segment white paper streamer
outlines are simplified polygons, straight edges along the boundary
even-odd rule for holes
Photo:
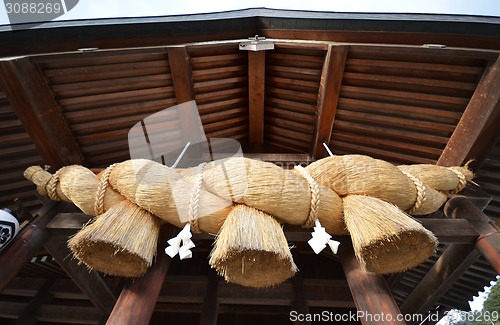
[[[315,224],[314,230],[312,233],[312,238],[308,242],[308,243],[315,253],[318,254],[328,245],[334,254],[337,254],[340,242],[330,239],[333,237],[327,233],[324,227],[322,227],[318,219],[316,219]]]
[[[190,230],[190,225],[191,224],[187,223],[177,236],[170,239],[166,242],[170,245],[165,249],[165,253],[172,258],[179,254],[179,257],[181,260],[191,258],[192,254],[191,249],[195,247],[195,243],[191,240],[192,234]]]

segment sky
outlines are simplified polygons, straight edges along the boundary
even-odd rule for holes
[[[97,18],[126,17],[153,16],[185,14],[223,11],[256,7],[303,10],[349,12],[386,12],[409,13],[440,13],[500,16],[500,6],[497,0],[420,0],[416,1],[394,0],[359,0],[353,1],[325,0],[309,0],[305,1],[289,0],[259,0],[255,1],[233,0],[206,1],[184,0],[144,0],[140,1],[134,0],[80,0],[76,7],[56,20],[67,20]],[[5,6],[0,5],[0,25],[9,24]],[[20,2],[20,0],[5,0],[4,3],[9,2]],[[22,0],[26,2],[37,2],[32,0]]]

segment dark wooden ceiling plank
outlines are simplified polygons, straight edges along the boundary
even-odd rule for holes
[[[251,150],[254,152],[260,152],[264,141],[264,113],[265,91],[266,56],[266,51],[248,51],[248,85],[249,107],[249,138]]]
[[[361,317],[360,319],[363,324],[377,324],[381,323],[379,318],[378,320],[373,319],[373,315],[391,315],[392,321],[387,318],[382,322],[385,324],[405,324],[405,321],[398,321],[398,315],[401,313],[387,285],[383,276],[367,272],[362,270],[360,265],[354,254],[350,239],[342,241],[340,254],[340,258],[344,272],[350,288],[358,313],[363,313],[367,316],[372,315],[372,317]]]
[[[463,164],[474,146],[481,144],[482,140],[480,136],[492,115],[494,115],[494,111],[500,98],[500,56],[497,55],[496,60],[490,62],[469,102],[465,111],[439,159],[437,164],[443,166],[450,166]],[[498,124],[491,127],[497,128]]]
[[[42,304],[46,304],[50,303],[53,298],[53,296],[49,291],[55,280],[55,279],[45,279],[45,282],[42,286],[37,292],[23,311],[15,323],[15,325],[27,325],[36,324],[37,322],[36,316]]]
[[[164,247],[159,244],[156,260],[152,267],[146,273],[143,277],[136,279],[129,280],[123,289],[107,321],[107,324],[138,324],[136,325],[148,324],[152,316],[171,261],[171,258],[166,255],[163,251]],[[168,226],[163,228],[159,243],[163,243],[168,238],[173,236],[178,232],[175,227]]]
[[[348,51],[348,46],[337,46],[329,45],[322,71],[318,97],[317,106],[317,116],[315,128],[315,133],[313,139],[311,155],[316,158],[321,158],[326,155],[326,151],[322,144],[324,143],[328,144],[330,140],[341,89],[344,72],[344,68]]]
[[[57,169],[66,165],[75,164],[86,165],[85,160],[76,141],[73,136],[55,100],[44,76],[35,64],[27,58],[15,58],[0,62],[0,82],[12,106],[46,163]]]

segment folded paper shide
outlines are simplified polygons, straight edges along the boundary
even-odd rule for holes
[[[426,215],[438,210],[450,194],[459,192],[474,176],[467,167],[443,167],[431,165],[395,166],[385,161],[361,155],[347,155],[323,158],[305,167],[287,171],[271,163],[240,157],[233,157],[185,169],[171,168],[150,160],[136,159],[118,163],[96,175],[87,168],[80,166],[64,166],[53,175],[38,166],[29,167],[25,172],[25,177],[37,185],[38,192],[53,199],[72,202],[84,212],[97,217],[69,240],[69,245],[75,257],[90,268],[112,275],[135,277],[142,275],[153,262],[162,223],[169,223],[182,229],[176,237],[171,238],[165,251],[170,257],[191,258],[194,247],[191,231],[217,234],[209,263],[229,281],[252,287],[267,287],[283,282],[298,272],[281,224],[296,225],[314,229],[309,244],[317,255],[328,245],[335,254],[340,245],[331,236],[350,235],[356,257],[367,271],[385,274],[404,271],[426,261],[434,252],[438,243],[436,237],[410,216]]]
[[[188,222],[177,236],[170,239],[166,242],[170,245],[165,249],[165,253],[172,258],[179,254],[180,260],[192,258],[192,254],[191,249],[195,247],[195,243],[191,240],[192,236],[189,223]]]

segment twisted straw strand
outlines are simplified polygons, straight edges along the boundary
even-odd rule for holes
[[[47,191],[47,193],[50,199],[55,201],[59,201],[60,199],[57,193],[57,186],[59,183],[59,175],[62,169],[60,169],[56,171],[56,172],[49,180],[46,187]]]
[[[410,215],[416,212],[422,205],[425,201],[426,197],[425,196],[425,186],[419,179],[412,175],[406,172],[403,172],[406,176],[412,180],[415,185],[417,192],[415,202],[412,208],[407,211]]]
[[[305,228],[309,228],[313,227],[317,218],[318,214],[320,200],[319,195],[319,187],[317,183],[310,175],[302,166],[298,165],[293,169],[296,169],[301,176],[305,178],[309,185],[311,196],[310,209],[308,217],[306,221],[303,226]]]
[[[461,191],[465,188],[467,181],[467,180],[464,174],[459,171],[454,169],[455,168],[447,168],[452,171],[456,174],[459,179],[459,182],[456,188],[452,191],[450,191],[451,194],[455,194]]]
[[[104,198],[107,188],[109,185],[109,177],[113,168],[117,165],[116,163],[107,167],[105,171],[103,173],[97,189],[97,197],[95,203],[94,208],[96,215],[100,215],[104,213]]]
[[[206,163],[201,163],[197,168],[197,173],[195,177],[193,190],[190,201],[189,208],[189,222],[192,230],[196,233],[200,233],[201,231],[199,227],[198,221],[199,213],[199,208],[200,196],[203,178],[203,168]]]

